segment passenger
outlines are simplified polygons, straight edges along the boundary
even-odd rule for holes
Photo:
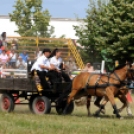
[[[68,74],[64,73],[66,72],[62,70],[66,69],[65,68],[64,64],[61,57],[62,53],[62,51],[56,48],[57,49],[54,49],[50,56],[51,60],[50,58],[50,64],[54,66],[55,67],[57,72],[58,72],[59,76],[63,77],[65,82],[71,82],[71,80]],[[60,69],[61,64],[62,66]]]
[[[55,75],[56,74],[53,74],[49,71],[54,70],[56,69],[52,66],[50,66],[50,63],[48,57],[49,57],[51,52],[49,48],[48,50],[47,48],[43,50],[42,53],[43,53],[42,56],[41,55],[33,65],[31,69],[33,75],[35,70],[36,71],[38,76],[39,76],[40,82],[41,80],[41,84],[44,90],[45,89],[49,89],[50,87],[47,81],[46,80],[45,76],[48,76],[50,80],[51,84],[54,84],[57,78]]]

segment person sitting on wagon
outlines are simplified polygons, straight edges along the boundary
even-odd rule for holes
[[[50,89],[50,86],[46,80],[45,76],[49,77],[49,79],[52,85],[53,83],[54,85],[55,80],[56,82],[57,76],[56,78],[55,74],[48,73],[52,70],[55,70],[55,67],[51,66],[48,58],[49,57],[51,52],[50,49],[47,48],[43,50],[42,53],[43,53],[42,56],[39,57],[33,65],[31,69],[32,75],[34,74],[34,71],[36,71],[38,76],[39,76],[40,81],[41,83],[41,87],[42,85],[43,89]]]
[[[57,49],[54,49],[50,56],[50,64],[54,66],[56,68],[56,72],[57,71],[59,76],[63,77],[65,82],[71,82],[71,80],[68,74],[64,73],[66,72],[62,70],[65,70],[64,62],[63,62],[61,57],[62,53],[62,51],[56,48]]]

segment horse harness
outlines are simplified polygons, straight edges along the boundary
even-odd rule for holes
[[[95,74],[91,74],[88,79],[85,87],[84,90],[87,92],[88,89],[95,89],[95,94],[96,96],[96,92],[97,88],[105,88],[109,86],[114,86],[119,88],[127,83],[125,81],[121,81],[117,74],[115,72],[112,74],[114,74],[116,78],[114,78],[109,75],[105,75],[106,76],[108,77],[108,82],[103,81],[102,81],[101,77],[104,76],[104,74],[100,74],[97,79],[95,83],[95,85],[91,86],[89,86],[89,82],[92,76],[96,75]],[[109,83],[109,79],[112,78],[120,82],[120,84]],[[104,82],[104,84],[99,84],[100,79],[103,83]]]

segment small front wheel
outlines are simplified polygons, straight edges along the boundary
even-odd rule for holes
[[[63,101],[61,105],[60,103],[60,107],[59,105],[56,105],[56,110],[59,115],[63,114],[64,108],[65,110],[66,102],[67,101]],[[71,101],[67,109],[66,114],[71,114],[73,112],[74,108],[74,103],[72,102]]]
[[[14,109],[14,100],[12,95],[5,93],[3,94],[2,95],[0,101],[0,107],[3,112],[12,112]]]
[[[31,106],[33,113],[41,115],[43,114],[47,114],[50,113],[51,109],[51,103],[49,99],[47,97],[43,96],[38,96],[34,98],[32,104],[32,108]]]

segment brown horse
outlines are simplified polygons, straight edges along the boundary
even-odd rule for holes
[[[127,100],[126,95],[127,94],[129,89],[128,88],[127,86],[122,86],[124,87],[121,87],[117,93],[116,95],[115,93],[115,97],[116,97],[123,103],[122,107],[118,109],[119,112],[123,112],[121,111],[126,107],[127,114],[130,116],[132,116],[132,112],[129,104]],[[97,98],[94,103],[99,109],[101,105],[103,105],[105,106],[108,101],[108,97],[107,99],[106,97],[102,104],[100,104],[101,101],[103,97],[97,97]],[[87,105],[88,115],[90,115],[90,109],[89,111],[90,106],[91,96],[87,96]],[[105,114],[105,111],[104,106],[103,108],[96,111],[95,115],[99,115],[100,113],[100,112],[104,114]],[[132,65],[131,68],[130,72],[131,70],[131,77],[133,80],[134,76],[134,72],[133,74],[134,70],[134,65]],[[129,83],[130,83],[130,81],[126,82]]]
[[[117,94],[114,94],[114,97],[116,97],[123,103],[122,107],[118,109],[119,112],[123,112],[122,111],[126,106],[127,110],[127,114],[130,116],[132,116],[132,111],[130,109],[129,104],[127,100],[126,95],[127,94],[129,89],[125,86],[121,87],[118,91]],[[98,107],[100,109],[96,111],[95,114],[97,117],[100,113],[100,112],[104,114],[105,114],[105,110],[103,106],[102,108],[101,105],[105,106],[108,101],[108,98],[105,97],[105,99],[103,96],[101,97],[97,97],[94,103],[94,105]],[[87,107],[88,115],[90,115],[90,108],[89,110],[90,106],[91,98],[93,96],[90,95],[88,96],[87,97]],[[100,103],[102,100],[102,98],[103,100],[104,98],[103,103],[100,104]]]
[[[114,98],[115,94],[117,94],[119,90],[119,88],[123,86],[125,84],[124,82],[126,78],[131,78],[132,80],[132,71],[130,71],[131,67],[129,64],[124,64],[126,65],[119,66],[109,75],[101,75],[103,76],[96,74],[91,74],[87,72],[83,72],[76,76],[73,81],[72,83],[72,87],[71,92],[68,97],[67,100],[67,104],[63,112],[65,115],[66,113],[66,111],[70,103],[73,99],[78,98],[84,96],[97,96],[101,97],[104,96],[110,101],[112,105],[114,110],[114,114],[116,114],[116,117],[121,117],[117,109]],[[100,108],[101,109],[105,106],[103,105],[101,105]]]

